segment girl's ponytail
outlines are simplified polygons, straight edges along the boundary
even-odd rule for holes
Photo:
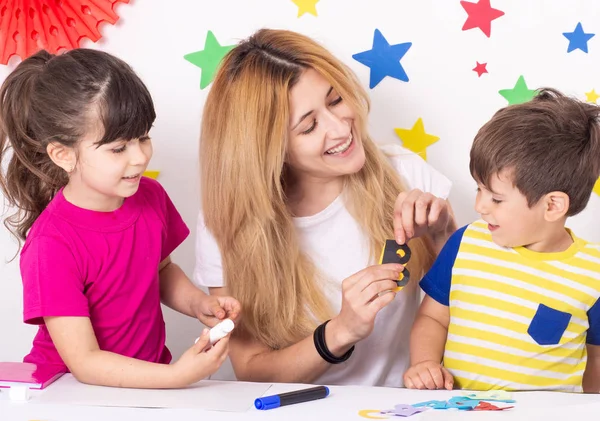
[[[6,79],[0,90],[0,165],[6,166],[6,172],[0,171],[0,187],[8,202],[8,206],[16,207],[17,212],[5,220],[6,227],[20,240],[24,240],[33,223],[48,204],[58,189],[67,183],[68,177],[64,170],[54,164],[46,152],[47,142],[37,138],[30,120],[33,93],[37,82],[47,63],[54,56],[42,51],[23,61]],[[12,156],[8,153],[12,149]],[[6,164],[5,158],[9,159]]]

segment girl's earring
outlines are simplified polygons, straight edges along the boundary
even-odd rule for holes
[[[74,165],[71,165],[69,170],[68,172],[69,174],[73,173],[74,169]]]

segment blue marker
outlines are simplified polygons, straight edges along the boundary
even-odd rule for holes
[[[296,391],[281,394],[258,398],[255,401],[255,407],[259,410],[266,410],[288,405],[310,401],[324,398],[329,395],[329,388],[325,386],[320,386],[312,388]]]

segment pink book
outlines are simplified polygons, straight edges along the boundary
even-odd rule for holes
[[[10,387],[14,385],[27,386],[31,389],[43,389],[67,372],[64,366],[49,364],[40,365],[32,363],[14,362],[0,362],[0,387]]]

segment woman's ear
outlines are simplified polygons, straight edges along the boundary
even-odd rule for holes
[[[545,201],[545,213],[544,213],[546,221],[550,222],[554,222],[562,218],[566,217],[569,209],[570,203],[570,199],[568,195],[564,192],[554,191],[556,192],[551,192],[546,195],[543,200]]]
[[[60,167],[64,170],[69,174],[73,173],[75,169],[76,165],[76,155],[74,149],[61,144],[57,142],[50,142],[47,147],[46,150],[50,158],[56,165]]]

